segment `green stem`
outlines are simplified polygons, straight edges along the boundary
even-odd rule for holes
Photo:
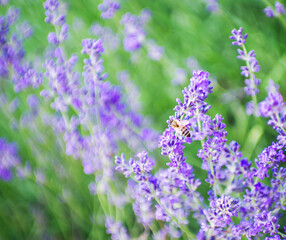
[[[280,232],[280,231],[276,232],[283,237],[286,237],[286,234]]]

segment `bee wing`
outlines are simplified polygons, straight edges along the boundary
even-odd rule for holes
[[[180,123],[181,126],[186,126],[190,124],[191,123],[187,120],[181,120]]]

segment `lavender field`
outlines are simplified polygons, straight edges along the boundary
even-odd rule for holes
[[[192,240],[286,239],[286,178],[285,157],[286,135],[286,106],[283,99],[286,95],[286,2],[267,0],[182,0],[178,1],[168,0],[42,0],[0,0],[0,240],[30,239],[57,240],[85,239],[92,240],[171,240],[175,239]]]

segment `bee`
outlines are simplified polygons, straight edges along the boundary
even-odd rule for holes
[[[169,121],[170,126],[176,131],[176,133],[182,136],[187,137],[191,137],[191,133],[189,129],[185,126],[188,124],[188,121],[184,121],[175,119],[173,119]]]

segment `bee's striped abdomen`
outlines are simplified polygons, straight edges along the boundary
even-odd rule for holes
[[[186,128],[188,127],[183,127],[182,130],[182,135],[186,137],[191,137],[190,131]]]

